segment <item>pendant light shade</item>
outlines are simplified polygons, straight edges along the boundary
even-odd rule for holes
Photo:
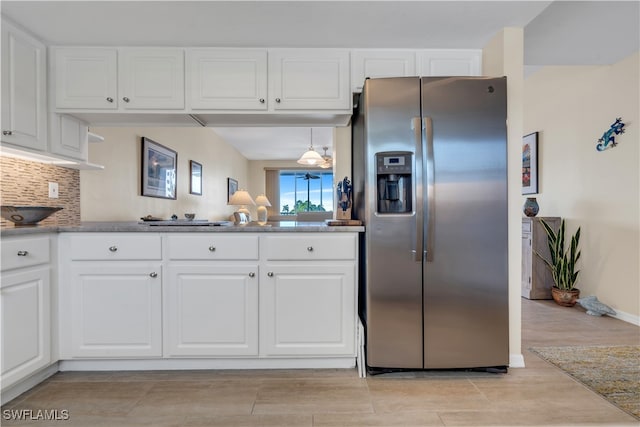
[[[313,144],[312,127],[310,130],[310,146],[308,150],[296,162],[303,165],[311,166],[315,166],[324,163],[324,160],[320,154],[313,149]]]

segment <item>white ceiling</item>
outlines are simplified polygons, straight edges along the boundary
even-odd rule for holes
[[[482,48],[502,27],[524,27],[524,64],[529,69],[546,65],[611,64],[640,49],[640,1],[304,1],[36,1],[13,1],[1,0],[0,7],[2,13],[28,29],[48,44],[61,45],[285,47],[400,48]],[[273,158],[273,153],[296,152],[296,157],[307,147],[309,129],[255,128],[226,128],[217,131],[248,158]],[[321,128],[317,128],[317,143],[314,130],[314,146],[333,145],[322,136]],[[269,151],[263,146],[267,140],[269,144]]]

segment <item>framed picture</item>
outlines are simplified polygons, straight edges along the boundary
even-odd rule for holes
[[[202,165],[196,161],[190,160],[190,194],[198,195],[202,195]]]
[[[522,195],[538,193],[538,132],[534,132],[523,137],[522,156]]]
[[[177,176],[177,152],[159,144],[148,138],[142,136],[142,163],[141,167],[142,177],[141,181],[142,185],[142,196],[156,197],[160,198],[173,199],[177,198],[176,190]]]
[[[228,195],[227,199],[227,203],[229,203],[231,197],[238,189],[238,184],[237,180],[231,178],[227,178]]]

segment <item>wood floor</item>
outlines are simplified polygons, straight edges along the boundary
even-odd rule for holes
[[[640,344],[640,328],[609,317],[596,318],[586,315],[582,309],[558,307],[552,301],[523,301],[523,351],[527,368],[513,368],[505,375],[465,372],[422,372],[380,375],[360,380],[355,370],[316,370],[145,372],[61,372],[2,407],[2,425],[112,427],[147,426],[161,427],[266,426],[523,426],[639,426],[639,422],[527,350],[531,346],[621,344]],[[11,421],[6,419],[11,410],[30,409],[35,417],[39,410],[67,410],[69,417],[68,421]]]

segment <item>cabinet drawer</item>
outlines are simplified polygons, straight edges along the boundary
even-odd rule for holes
[[[3,271],[17,268],[28,267],[40,264],[48,263],[50,260],[50,241],[49,237],[41,237],[30,237],[11,239],[3,239],[1,246],[1,267]]]
[[[70,252],[72,260],[159,260],[162,258],[161,247],[161,239],[159,235],[147,235],[142,233],[132,234],[106,233],[91,235],[83,235],[71,236],[70,241]]]
[[[221,235],[221,233],[208,233],[205,235],[171,235],[167,237],[169,259],[174,260],[258,260],[258,236],[233,235],[229,234]]]
[[[527,233],[531,233],[532,229],[532,221],[523,221],[522,224],[522,232]]]
[[[264,236],[265,253],[268,260],[352,260],[356,258],[356,236],[348,234],[334,235],[330,235],[305,234],[297,235],[277,236]]]

